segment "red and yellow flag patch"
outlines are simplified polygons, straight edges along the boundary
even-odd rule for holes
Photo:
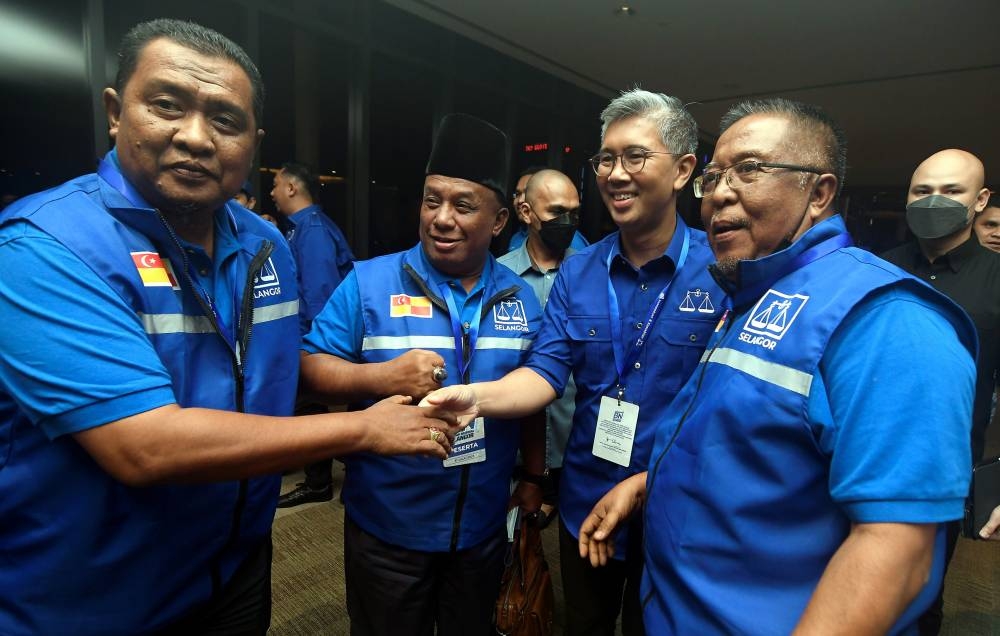
[[[158,252],[144,251],[130,253],[144,286],[151,287],[171,287],[175,289],[180,289],[168,260],[161,258]]]
[[[422,296],[411,296],[404,294],[390,295],[390,317],[394,318],[411,316],[421,318],[432,318],[432,305],[428,297]]]

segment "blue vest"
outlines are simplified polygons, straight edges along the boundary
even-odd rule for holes
[[[415,456],[379,456],[361,453],[345,457],[346,473],[343,497],[348,516],[364,530],[385,542],[419,551],[440,552],[470,548],[502,531],[511,477],[520,438],[520,424],[516,421],[485,419],[485,462],[445,468],[440,459]],[[540,324],[541,309],[531,289],[509,269],[492,262],[492,278],[485,281],[482,315],[477,341],[465,379],[458,377],[455,342],[447,304],[432,284],[418,245],[411,250],[355,263],[364,325],[361,362],[385,362],[415,348],[437,351],[447,362],[449,373],[444,385],[495,380],[518,367]],[[409,309],[393,311],[392,304],[403,295],[410,297]]]
[[[828,563],[850,531],[850,522],[829,492],[830,458],[821,450],[806,414],[811,382],[834,331],[857,304],[878,290],[905,284],[941,309],[963,338],[971,331],[966,317],[946,299],[887,263],[860,249],[843,246],[781,277],[742,303],[737,293],[733,313],[710,342],[705,356],[658,429],[647,482],[645,568],[642,586],[645,628],[651,634],[791,633]],[[929,600],[924,593],[896,626],[906,626]],[[941,577],[940,559],[936,559],[929,591]],[[823,237],[822,231],[802,238],[803,244]],[[963,343],[974,353],[975,341],[967,338]]]
[[[5,565],[0,571],[0,633],[91,634],[132,634],[163,627],[205,601],[229,580],[237,567],[269,535],[280,481],[278,476],[220,483],[129,488],[111,477],[68,435],[51,441],[16,408],[0,414],[0,433],[7,429],[16,443],[0,473],[0,537]],[[265,222],[233,203],[226,203],[225,214],[241,246],[228,274],[238,282],[234,300],[239,309],[234,348],[218,334],[183,274],[185,256],[154,210],[135,208],[104,180],[89,174],[25,201],[0,215],[0,224],[25,219],[64,245],[107,282],[133,309],[172,379],[178,405],[273,415],[291,415],[298,377],[297,293],[294,264],[279,234]],[[177,286],[144,286],[132,254],[152,251],[170,262]]]

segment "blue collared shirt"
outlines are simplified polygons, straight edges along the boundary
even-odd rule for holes
[[[308,332],[311,322],[325,304],[333,292],[352,268],[354,256],[341,230],[323,211],[319,205],[309,205],[286,218],[289,224],[286,236],[297,264],[300,299],[300,327],[303,335]]]
[[[543,323],[526,364],[561,394],[571,372],[577,385],[576,411],[564,461],[560,497],[560,514],[573,535],[599,498],[623,479],[646,469],[654,437],[653,423],[672,400],[696,366],[722,310],[723,294],[706,269],[714,260],[703,231],[689,230],[678,216],[676,232],[663,255],[635,269],[621,253],[618,232],[564,260],[544,312]],[[600,398],[618,396],[614,346],[622,359],[640,335],[656,297],[666,284],[670,283],[660,315],[639,354],[624,378],[624,399],[640,407],[630,465],[626,468],[592,455]],[[617,296],[623,342],[613,342],[610,320],[608,284],[609,275]],[[683,267],[677,271],[686,231],[690,234],[688,257]],[[626,538],[623,530],[616,545],[616,558],[624,558]]]

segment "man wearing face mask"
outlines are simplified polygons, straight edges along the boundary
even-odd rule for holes
[[[527,241],[497,260],[519,275],[529,284],[544,308],[563,259],[576,251],[573,246],[579,219],[580,200],[575,186],[567,176],[557,170],[547,169],[533,174],[524,189],[522,201],[517,205],[516,214],[527,230]],[[554,517],[563,456],[572,423],[576,390],[571,376],[563,395],[546,407],[546,469],[549,477],[543,487],[542,528]]]
[[[976,326],[980,346],[977,362],[977,382],[973,411],[972,462],[980,460],[984,450],[985,431],[989,420],[995,374],[1000,358],[1000,256],[982,246],[973,233],[973,221],[986,207],[990,191],[984,187],[984,166],[978,158],[964,150],[948,149],[934,154],[920,164],[912,176],[907,198],[906,222],[916,239],[885,253],[882,257],[923,280],[958,304],[969,314]]]
[[[977,375],[972,414],[972,463],[979,461],[984,451],[986,427],[989,421],[997,369],[1000,359],[1000,255],[982,246],[972,230],[975,219],[987,206],[990,191],[984,187],[984,166],[978,158],[964,150],[948,149],[933,154],[919,165],[912,175],[907,198],[906,222],[916,239],[881,255],[887,260],[926,282],[961,306],[974,321],[979,341],[979,350],[976,365]],[[943,616],[943,584],[936,600],[918,621],[921,635],[938,634]],[[960,530],[958,521],[949,524],[947,554],[950,561]]]

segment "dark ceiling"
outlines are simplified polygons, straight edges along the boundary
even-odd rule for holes
[[[633,85],[674,95],[686,102],[708,138],[716,137],[720,115],[735,101],[745,96],[784,96],[821,105],[845,127],[849,141],[848,184],[858,186],[906,187],[912,169],[925,157],[944,147],[960,147],[979,155],[986,165],[988,185],[1000,188],[1000,0],[843,0],[835,2],[717,0],[713,2],[642,0],[627,2],[635,14],[615,12],[625,1],[581,0],[505,0],[498,2],[459,0],[388,0],[395,5],[607,97]]]

